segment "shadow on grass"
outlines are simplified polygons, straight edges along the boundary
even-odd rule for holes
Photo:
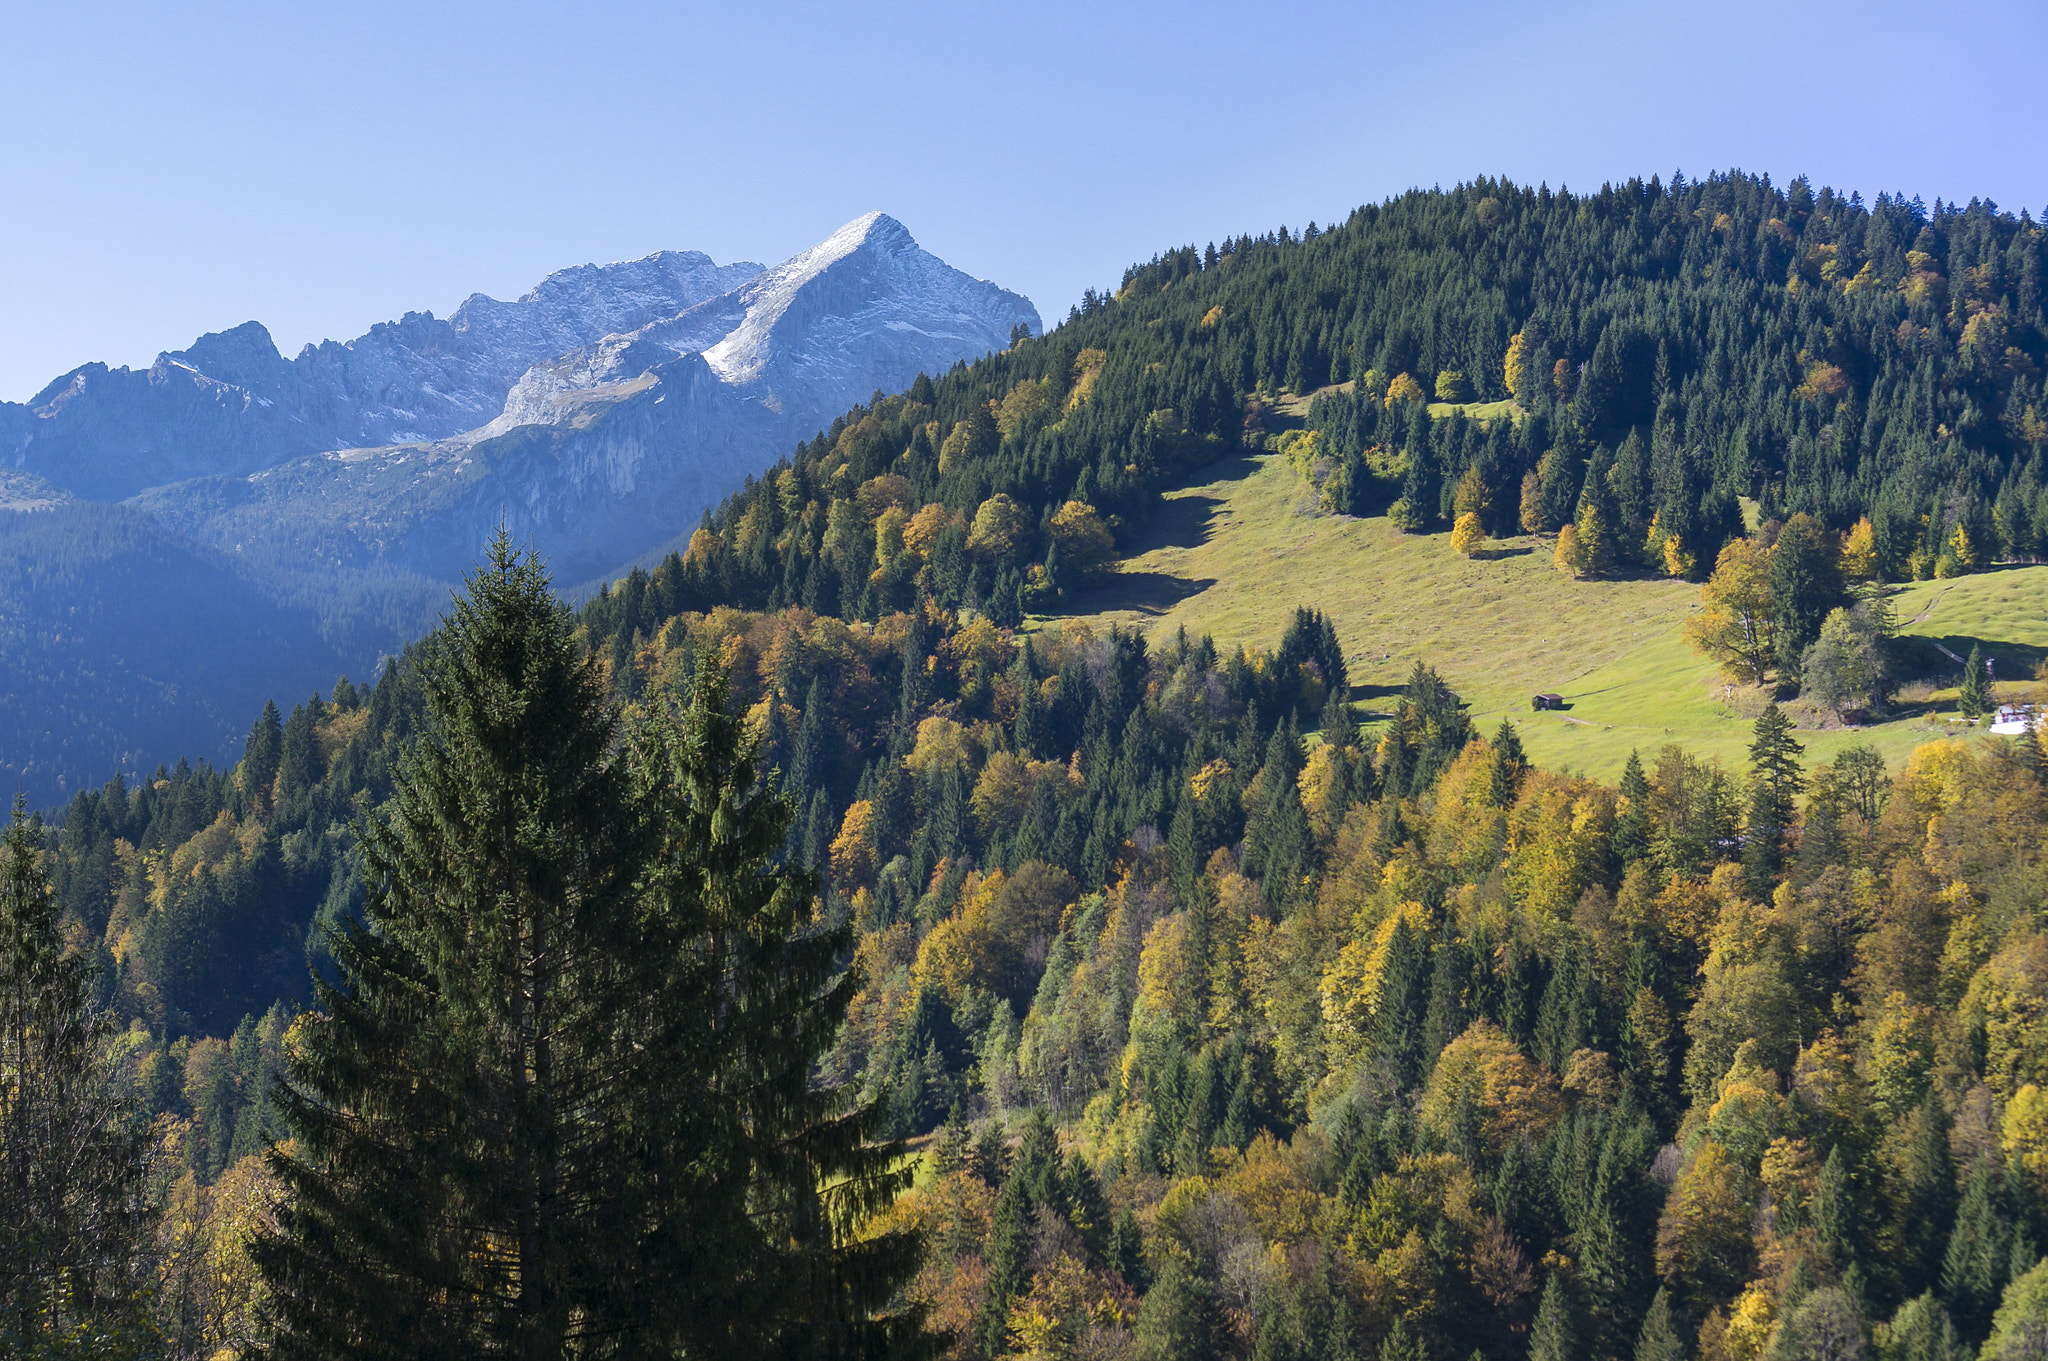
[[[1213,536],[1215,513],[1222,504],[1221,498],[1207,495],[1192,495],[1177,497],[1163,501],[1153,515],[1150,522],[1128,554],[1133,557],[1162,548],[1193,549],[1205,543]]]
[[[1064,615],[1087,615],[1118,610],[1126,610],[1153,616],[1163,614],[1174,606],[1216,584],[1216,578],[1185,578],[1162,572],[1122,572],[1102,586],[1082,595]]]
[[[1533,546],[1523,546],[1504,548],[1486,548],[1473,552],[1472,557],[1477,560],[1487,561],[1525,556],[1535,553]]]
[[[2027,644],[1960,634],[1940,635],[1903,635],[1894,640],[1902,679],[1954,683],[1960,680],[1962,665],[1975,647],[1992,663],[1992,680],[2007,682],[2032,679],[2048,654],[2048,649]]]
[[[1406,692],[1405,684],[1385,685],[1365,683],[1354,683],[1349,688],[1347,702],[1353,707],[1356,720],[1363,724],[1390,721],[1397,717],[1401,701]]]
[[[1214,534],[1214,516],[1223,498],[1200,494],[1172,496],[1161,501],[1123,556],[1128,559],[1162,548],[1192,549],[1207,543]],[[1260,460],[1241,453],[1220,458],[1191,473],[1183,486],[1201,486],[1242,481],[1258,470]]]

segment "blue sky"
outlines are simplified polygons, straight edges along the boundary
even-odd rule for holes
[[[659,5],[33,5],[3,0],[0,33],[11,59],[0,93],[0,398],[19,400],[86,360],[140,364],[209,330],[261,319],[286,351],[421,307],[444,315],[473,290],[514,297],[551,269],[675,248],[774,262],[871,207],[891,212],[942,258],[1030,295],[1050,322],[1088,287],[1114,284],[1127,264],[1179,243],[1340,217],[1359,202],[1485,172],[1582,188],[1631,175],[1737,167],[1856,189],[1995,201],[2040,215],[2047,198],[2048,7],[2037,3],[1409,4]]]

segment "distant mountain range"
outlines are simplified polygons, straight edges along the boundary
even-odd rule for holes
[[[258,322],[209,335],[139,371],[90,363],[58,378],[26,404],[0,403],[0,635],[10,646],[0,665],[0,769],[46,799],[79,779],[141,766],[172,750],[228,752],[239,737],[182,698],[250,687],[284,698],[330,681],[337,662],[361,672],[426,628],[491,531],[501,522],[549,558],[558,583],[593,582],[688,532],[705,509],[854,403],[1010,344],[1019,327],[1036,334],[1041,321],[1028,299],[945,265],[889,216],[872,212],[772,269],[682,251],[556,272],[514,303],[473,295],[446,320],[415,312],[348,342],[323,341],[286,360]],[[261,600],[271,644],[256,655],[229,615],[176,657],[136,657],[134,631],[77,624],[72,595],[85,590],[101,620],[153,615],[152,600],[190,620],[189,591],[203,578],[211,591]],[[136,713],[97,713],[86,738],[78,721],[113,674],[153,676],[150,699],[132,685],[104,699]],[[275,646],[286,636],[318,636],[318,648]]]

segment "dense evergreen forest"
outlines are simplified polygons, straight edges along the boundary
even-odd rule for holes
[[[1474,732],[1455,694],[1428,668],[1366,729],[1327,620],[1299,609],[1273,652],[1099,630],[1058,614],[1146,520],[1159,492],[1202,463],[1248,445],[1301,452],[1332,514],[1392,510],[1416,533],[1475,513],[1493,530],[1601,527],[1610,550],[1588,572],[1656,571],[1720,582],[1722,566],[1797,576],[1780,594],[1801,647],[1854,580],[1881,599],[1882,581],[2036,555],[2047,532],[2042,230],[1985,204],[1874,203],[1741,176],[1628,184],[1597,196],[1482,182],[1411,194],[1320,228],[1174,250],[1008,352],[875,398],[710,515],[685,552],[520,635],[590,660],[593,690],[526,711],[583,714],[587,737],[555,747],[620,819],[591,840],[669,876],[715,861],[718,795],[781,846],[733,881],[804,893],[802,987],[775,993],[761,958],[734,968],[797,1020],[776,1061],[851,1121],[790,1100],[788,1118],[835,1131],[814,1157],[859,1190],[857,1212],[804,1209],[819,1181],[756,1154],[806,1271],[854,1273],[788,1354],[929,1347],[956,1357],[2034,1356],[2048,1334],[2048,925],[2043,754],[2033,741],[1957,740],[1927,746],[1901,772],[1857,751],[1811,767],[1770,708],[1750,769],[1706,765],[1677,749],[1641,753],[1618,787],[1529,767],[1512,726]],[[446,630],[369,683],[257,718],[231,770],[182,765],[78,795],[42,837],[53,931],[91,974],[105,1013],[104,1083],[124,1108],[157,1116],[156,1207],[122,1324],[175,1355],[251,1354],[281,1327],[285,1354],[322,1353],[322,1329],[376,1329],[381,1298],[334,1245],[406,1234],[350,1197],[424,1193],[398,1169],[336,1181],[350,1158],[334,1110],[406,1101],[362,1084],[374,1052],[429,1086],[447,1052],[395,1045],[361,1002],[432,965],[392,959],[355,925],[447,941],[467,929],[455,888],[430,883],[433,837],[466,847],[454,782],[506,758],[449,681]],[[623,1126],[728,1152],[736,1135],[669,1127],[648,1102],[721,1077],[661,1067],[662,1089],[600,1085]],[[585,1298],[687,1353],[712,1344],[643,1299]],[[493,1354],[497,1313],[430,1318],[449,1354]],[[484,759],[434,776],[420,754],[469,723]],[[748,790],[748,774],[691,766],[717,731],[779,796]],[[594,1260],[683,1272],[680,1258],[621,1256],[617,1226],[581,1240]],[[708,820],[657,854],[622,831],[647,807],[674,828]],[[602,916],[606,950],[644,954],[646,921]],[[919,1151],[906,1180],[846,1145]],[[697,976],[624,973],[696,998]],[[576,1326],[545,1355],[600,1354]],[[670,931],[729,937],[673,905]],[[1735,506],[1754,497],[1766,529],[1752,538]],[[745,1291],[715,1296],[720,1318],[746,1311]]]

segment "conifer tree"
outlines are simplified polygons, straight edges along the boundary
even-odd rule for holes
[[[839,932],[798,938],[809,875],[771,866],[789,822],[789,804],[755,779],[758,738],[726,710],[722,667],[704,663],[683,728],[658,722],[624,749],[595,664],[583,656],[536,560],[517,556],[502,533],[423,659],[429,731],[403,758],[391,802],[363,828],[365,917],[331,942],[341,979],[318,987],[320,1007],[279,1094],[295,1142],[271,1157],[290,1199],[257,1255],[274,1292],[277,1357],[568,1357],[617,1352],[709,1354],[742,1348],[797,1356],[901,1331],[899,1320],[869,1321],[905,1265],[900,1239],[841,1250],[846,1234],[896,1185],[866,1146],[873,1110],[842,1111],[808,1079],[844,1008],[847,982],[832,983]]]
[[[985,1296],[974,1328],[981,1353],[994,1358],[1005,1350],[1011,1301],[1027,1289],[1031,1278],[1031,1231],[1039,1215],[1052,1208],[1058,1180],[1057,1142],[1050,1122],[1042,1111],[1034,1114],[995,1206],[983,1255],[988,1270]]]
[[[1798,761],[1805,748],[1792,736],[1792,724],[1776,703],[1770,703],[1756,721],[1750,753],[1752,769],[1745,829],[1744,864],[1753,894],[1768,899],[1773,882],[1783,866],[1785,842],[1794,822],[1795,800],[1805,783]]]
[[[1831,1151],[1823,1169],[1812,1204],[1812,1213],[1816,1236],[1838,1273],[1846,1273],[1855,1263],[1859,1239],[1856,1220],[1857,1203],[1841,1145],[1837,1144]]]
[[[1527,768],[1527,759],[1516,729],[1511,721],[1504,717],[1494,736],[1492,762],[1489,780],[1489,800],[1494,807],[1504,809],[1512,807],[1518,794],[1522,777]]]
[[[1615,859],[1625,868],[1649,853],[1649,814],[1650,786],[1638,751],[1632,748],[1617,790],[1620,797],[1611,834],[1611,844]]]
[[[1221,1310],[1207,1282],[1200,1277],[1186,1259],[1178,1254],[1168,1257],[1160,1275],[1143,1300],[1135,1325],[1135,1355],[1143,1361],[1209,1361],[1219,1355],[1225,1327]]]
[[[267,810],[282,753],[283,739],[282,719],[273,700],[266,700],[263,710],[245,741],[238,778],[243,795],[252,808]]]
[[[862,979],[842,964],[852,945],[851,923],[823,927],[811,918],[817,879],[808,869],[777,863],[795,811],[791,802],[758,777],[760,737],[729,699],[730,656],[700,668],[681,726],[659,719],[637,736],[638,768],[659,837],[647,913],[656,920],[645,937],[659,975],[633,1028],[634,1064],[660,1077],[631,1107],[645,1129],[670,1139],[634,1176],[630,1194],[667,1212],[662,1249],[629,1284],[642,1293],[632,1304],[653,1311],[661,1344],[683,1355],[773,1355],[792,1358],[915,1356],[926,1348],[917,1312],[894,1309],[894,1297],[918,1266],[919,1242],[906,1232],[864,1233],[861,1227],[910,1183],[900,1144],[881,1139],[885,1101],[858,1103],[813,1081]],[[694,1117],[663,1128],[694,1105]]]
[[[1958,709],[1963,717],[1974,720],[1982,717],[1992,709],[1986,662],[1980,645],[1973,645],[1964,667],[1958,698]]]
[[[315,729],[323,708],[323,701],[315,694],[303,705],[295,707],[282,732],[277,778],[279,801],[289,799],[303,792],[320,779],[324,771],[317,735]]]
[[[65,951],[51,888],[41,857],[42,828],[18,793],[9,827],[0,839],[0,1353],[17,1356],[88,1354],[83,1344],[96,1337],[109,1355],[143,1355],[147,1336],[137,1305],[137,1283],[130,1275],[143,1222],[144,1131],[117,1100],[104,1059],[105,1019],[91,1007],[87,960]]]
[[[1915,1294],[1940,1282],[1944,1260],[1944,1232],[1952,1220],[1956,1199],[1956,1182],[1945,1109],[1936,1093],[1929,1092],[1913,1114],[1899,1173],[1894,1224],[1900,1251],[1892,1265],[1906,1294]]]
[[[1254,788],[1257,801],[1249,810],[1245,834],[1244,873],[1259,878],[1269,899],[1283,909],[1293,904],[1300,894],[1302,877],[1309,870],[1314,840],[1300,796],[1299,780],[1302,763],[1300,742],[1291,719],[1275,729],[1267,745],[1264,763]]]
[[[1979,1161],[1969,1175],[1957,1208],[1941,1272],[1940,1292],[1947,1309],[1966,1338],[1981,1338],[1987,1329],[2009,1276],[2015,1228],[2006,1212],[1999,1175],[1988,1158]]]
[[[1815,640],[1828,613],[1843,601],[1844,591],[1832,534],[1805,513],[1793,515],[1781,530],[1769,556],[1768,581],[1780,675],[1794,674],[1807,647]]]
[[[1202,904],[1197,899],[1202,883],[1202,867],[1194,798],[1189,795],[1178,799],[1167,839],[1169,869],[1177,901],[1197,914],[1197,921],[1206,921],[1201,915]]]
[[[324,1016],[311,1027],[280,1099],[298,1146],[273,1158],[292,1199],[261,1260],[277,1294],[278,1356],[564,1356],[589,1324],[615,1327],[605,1277],[616,1265],[625,1190],[608,1137],[582,1127],[585,1112],[621,1131],[633,1122],[617,1064],[626,1029],[619,983],[636,956],[631,889],[650,861],[651,836],[634,810],[598,674],[580,658],[538,563],[516,558],[503,534],[423,659],[431,734],[407,753],[391,803],[364,830],[366,918],[331,943],[343,980],[318,990]]]
[[[1668,1292],[1661,1286],[1655,1294],[1642,1326],[1635,1352],[1635,1361],[1683,1361],[1684,1347],[1673,1322]]]
[[[1529,1361],[1571,1361],[1579,1355],[1575,1348],[1570,1311],[1559,1274],[1553,1272],[1549,1278],[1530,1332]]]
[[[808,688],[783,783],[794,799],[804,800],[830,778],[830,772],[826,767],[826,726],[829,720],[829,697],[821,676],[814,676]]]

